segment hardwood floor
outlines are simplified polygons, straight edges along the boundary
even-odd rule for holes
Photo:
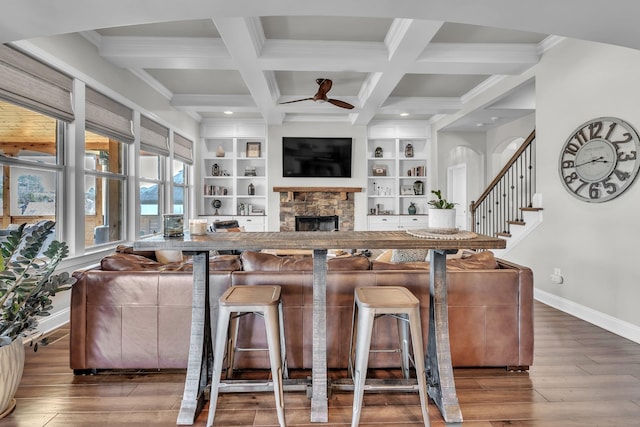
[[[455,379],[465,426],[626,426],[640,425],[640,345],[620,337],[537,302],[535,308],[535,361],[529,372],[508,372],[503,369],[455,369]],[[17,396],[17,408],[0,422],[0,427],[11,426],[29,427],[112,426],[175,426],[177,412],[182,395],[184,371],[158,372],[107,372],[92,376],[74,376],[68,366],[68,330],[62,329],[51,334],[48,346],[41,346],[37,352],[27,351],[25,370]],[[239,394],[220,394],[215,426],[277,426],[273,395],[269,393]],[[422,426],[418,396],[414,393],[365,393],[365,405],[362,413],[361,426],[385,425],[402,426]],[[287,424],[291,426],[350,425],[352,393],[336,391],[330,397],[329,423],[309,423],[309,402],[304,392],[286,392],[285,399]],[[430,402],[429,409],[432,426],[444,426],[444,422],[436,407]],[[203,427],[206,422],[206,407],[194,425]],[[304,378],[309,372],[293,372]],[[332,373],[337,377],[346,373]]]

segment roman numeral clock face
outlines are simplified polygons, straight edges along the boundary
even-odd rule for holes
[[[602,202],[610,200],[622,194],[636,179],[640,166],[638,155],[640,148],[640,139],[637,132],[629,123],[616,118],[602,117],[587,122],[578,127],[570,136],[563,146],[560,156],[559,169],[561,179],[566,189],[578,199],[589,202]]]

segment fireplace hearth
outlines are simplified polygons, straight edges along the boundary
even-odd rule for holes
[[[336,215],[329,215],[327,216],[295,216],[295,231],[337,231],[339,228],[339,217]]]

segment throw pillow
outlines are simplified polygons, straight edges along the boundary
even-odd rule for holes
[[[155,252],[156,258],[159,263],[166,264],[175,262],[179,262],[183,261],[183,255],[181,251],[177,250],[157,250]]]
[[[429,249],[393,249],[390,261],[392,263],[401,263],[423,261],[427,259]]]

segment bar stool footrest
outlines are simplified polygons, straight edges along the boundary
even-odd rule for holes
[[[417,381],[414,377],[410,379],[366,379],[364,389],[368,391],[374,390],[389,391],[401,391],[412,390],[419,391]],[[338,379],[330,382],[329,386],[333,389],[345,391],[353,391],[354,387],[353,381],[350,379]]]

